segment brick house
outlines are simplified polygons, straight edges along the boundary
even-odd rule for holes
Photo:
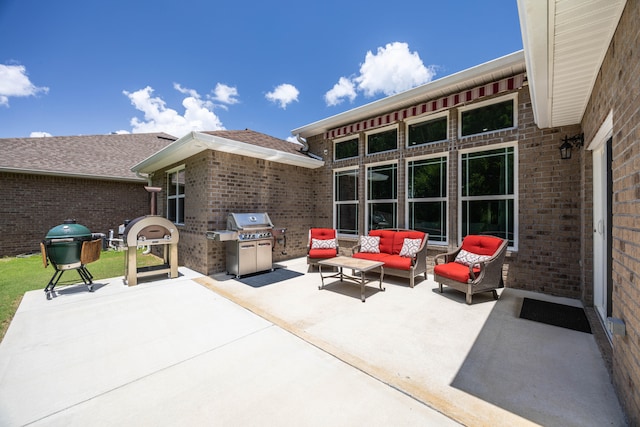
[[[4,200],[0,205],[0,256],[11,256],[39,251],[39,244],[49,229],[66,219],[71,218],[88,227],[94,233],[106,233],[126,220],[149,213],[148,196],[143,188],[147,181],[130,170],[133,164],[151,155],[174,141],[175,137],[162,133],[148,134],[100,135],[35,138],[0,138],[0,188]]]

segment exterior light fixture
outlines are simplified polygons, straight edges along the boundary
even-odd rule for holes
[[[559,148],[561,155],[561,159],[571,159],[571,153],[573,148],[578,148],[584,145],[584,134],[580,133],[571,137],[566,136],[562,139],[563,143]]]

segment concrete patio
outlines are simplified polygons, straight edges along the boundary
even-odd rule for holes
[[[136,287],[124,287],[121,278],[97,281],[94,294],[81,285],[59,289],[57,297],[48,302],[42,291],[27,292],[0,347],[0,425],[287,425],[304,426],[403,425],[470,425],[620,426],[626,424],[605,365],[593,335],[519,319],[523,295],[578,306],[574,301],[504,288],[497,302],[488,295],[475,296],[473,306],[464,304],[464,295],[451,289],[440,295],[435,282],[418,278],[415,289],[408,288],[406,280],[385,276],[386,292],[372,285],[363,304],[357,285],[336,283],[319,290],[320,278],[317,271],[308,272],[304,257],[279,264],[279,270],[257,277],[251,286],[226,275],[203,276],[182,267],[179,279],[143,281]]]

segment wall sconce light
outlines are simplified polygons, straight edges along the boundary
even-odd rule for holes
[[[584,134],[582,133],[569,137],[565,135],[563,139],[563,144],[559,148],[561,155],[561,159],[570,159],[571,157],[572,148],[578,148],[584,145]]]

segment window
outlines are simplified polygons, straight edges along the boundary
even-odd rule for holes
[[[407,129],[407,147],[448,140],[448,115],[438,117],[431,117],[427,120],[423,120],[418,122],[408,122]]]
[[[447,242],[447,157],[428,158],[408,161],[407,168],[407,180],[408,228],[429,233],[429,241],[438,242]]]
[[[185,189],[185,168],[183,166],[167,173],[167,219],[177,224],[184,224]]]
[[[367,168],[367,224],[368,230],[389,228],[393,228],[397,227],[397,163],[372,166]]]
[[[351,158],[358,157],[359,154],[358,149],[358,145],[359,141],[358,137],[354,137],[346,140],[336,141],[334,145],[334,160],[339,160]]]
[[[498,101],[494,100],[480,103],[471,107],[463,107],[459,109],[460,136],[462,137],[505,129],[514,128],[516,125],[515,102],[518,94],[514,94],[507,97],[502,97]]]
[[[517,221],[516,217],[517,209],[517,199],[516,195],[517,183],[517,163],[515,145],[510,145],[484,151],[478,151],[461,153],[460,165],[461,199],[461,237],[471,234],[488,234],[497,236],[508,240],[511,247],[515,249],[517,245]]]
[[[358,196],[358,168],[334,171],[334,223],[338,234],[355,235],[359,235],[358,222],[358,207],[359,201]]]
[[[393,128],[379,131],[367,134],[367,154],[373,154],[397,149],[398,132],[396,125]]]

